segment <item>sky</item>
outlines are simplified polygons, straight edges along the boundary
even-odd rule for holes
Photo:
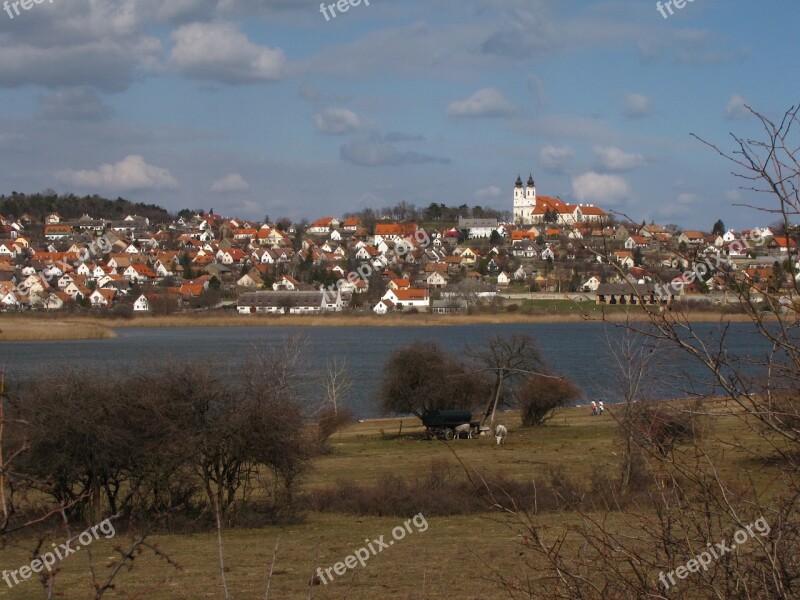
[[[0,191],[94,194],[158,204],[172,211],[189,208],[252,219],[313,219],[399,203],[473,205],[511,210],[514,179],[534,175],[538,193],[571,202],[594,204],[634,219],[708,230],[719,217],[736,229],[769,224],[768,216],[738,204],[764,205],[768,200],[741,189],[729,163],[689,134],[733,150],[731,134],[764,139],[746,105],[775,119],[800,100],[798,72],[800,5],[796,0],[694,0],[663,15],[651,0],[365,0],[334,16],[313,0],[38,0],[22,5],[5,5],[0,20]]]

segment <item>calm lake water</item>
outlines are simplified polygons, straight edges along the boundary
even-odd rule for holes
[[[310,382],[313,370],[324,368],[328,359],[337,356],[346,359],[355,383],[345,401],[362,419],[379,416],[377,396],[383,366],[393,350],[414,341],[437,341],[448,351],[461,353],[467,345],[477,346],[494,334],[524,333],[533,336],[553,370],[572,379],[582,387],[586,399],[603,399],[612,403],[618,396],[606,337],[618,338],[620,330],[600,323],[536,324],[479,325],[436,327],[240,327],[218,328],[142,328],[120,329],[116,339],[45,342],[4,342],[0,344],[0,365],[7,364],[8,374],[16,379],[41,369],[71,365],[111,370],[124,366],[181,360],[199,360],[234,377],[240,372],[244,358],[253,353],[253,346],[280,345],[285,338],[299,334],[304,335],[304,364],[309,376],[302,392],[309,400],[320,392]],[[666,350],[657,350],[650,374],[651,396],[661,398],[681,396],[689,388],[709,390],[709,377],[703,370],[685,363]],[[728,334],[725,346],[729,354],[744,358],[762,358],[768,348],[749,324],[734,324]],[[709,341],[719,336],[716,324],[697,324],[694,329]]]

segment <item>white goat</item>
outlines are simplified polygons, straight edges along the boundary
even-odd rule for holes
[[[498,446],[499,445],[504,443],[507,436],[508,432],[507,428],[503,425],[498,425],[495,430],[495,435]]]
[[[455,438],[459,439],[462,433],[466,433],[468,439],[472,439],[472,429],[470,423],[464,423],[454,428]]]

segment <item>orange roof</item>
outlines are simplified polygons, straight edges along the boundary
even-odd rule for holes
[[[608,214],[604,210],[596,206],[588,206],[584,205],[579,207],[584,215],[601,216],[605,216]]]
[[[330,227],[334,217],[325,217],[316,221],[310,225],[311,228],[326,227]]]
[[[404,290],[393,290],[393,292],[398,299],[402,301],[425,300],[429,299],[428,298],[428,291],[425,289],[408,289]]]
[[[198,296],[202,294],[204,290],[204,284],[190,284],[184,283],[179,289],[179,293],[183,296]]]
[[[792,248],[798,247],[797,246],[796,242],[792,239],[785,236],[777,236],[773,238],[773,243],[781,247]]]
[[[417,229],[417,224],[405,224],[389,223],[387,224],[376,224],[375,231],[375,235],[388,236],[412,236]]]
[[[153,278],[157,277],[157,274],[150,269],[147,265],[137,264],[131,264],[130,268],[132,268],[140,275]]]

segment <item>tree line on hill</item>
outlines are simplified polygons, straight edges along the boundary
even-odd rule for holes
[[[71,193],[59,195],[54,191],[48,190],[42,193],[30,194],[13,192],[9,195],[0,195],[0,214],[15,219],[27,214],[33,223],[42,224],[49,214],[56,213],[64,220],[75,220],[87,214],[96,219],[118,220],[130,215],[136,215],[147,218],[152,222],[162,223],[171,221],[172,217],[167,210],[154,204],[134,203],[119,197],[113,200],[96,195],[77,196]]]

